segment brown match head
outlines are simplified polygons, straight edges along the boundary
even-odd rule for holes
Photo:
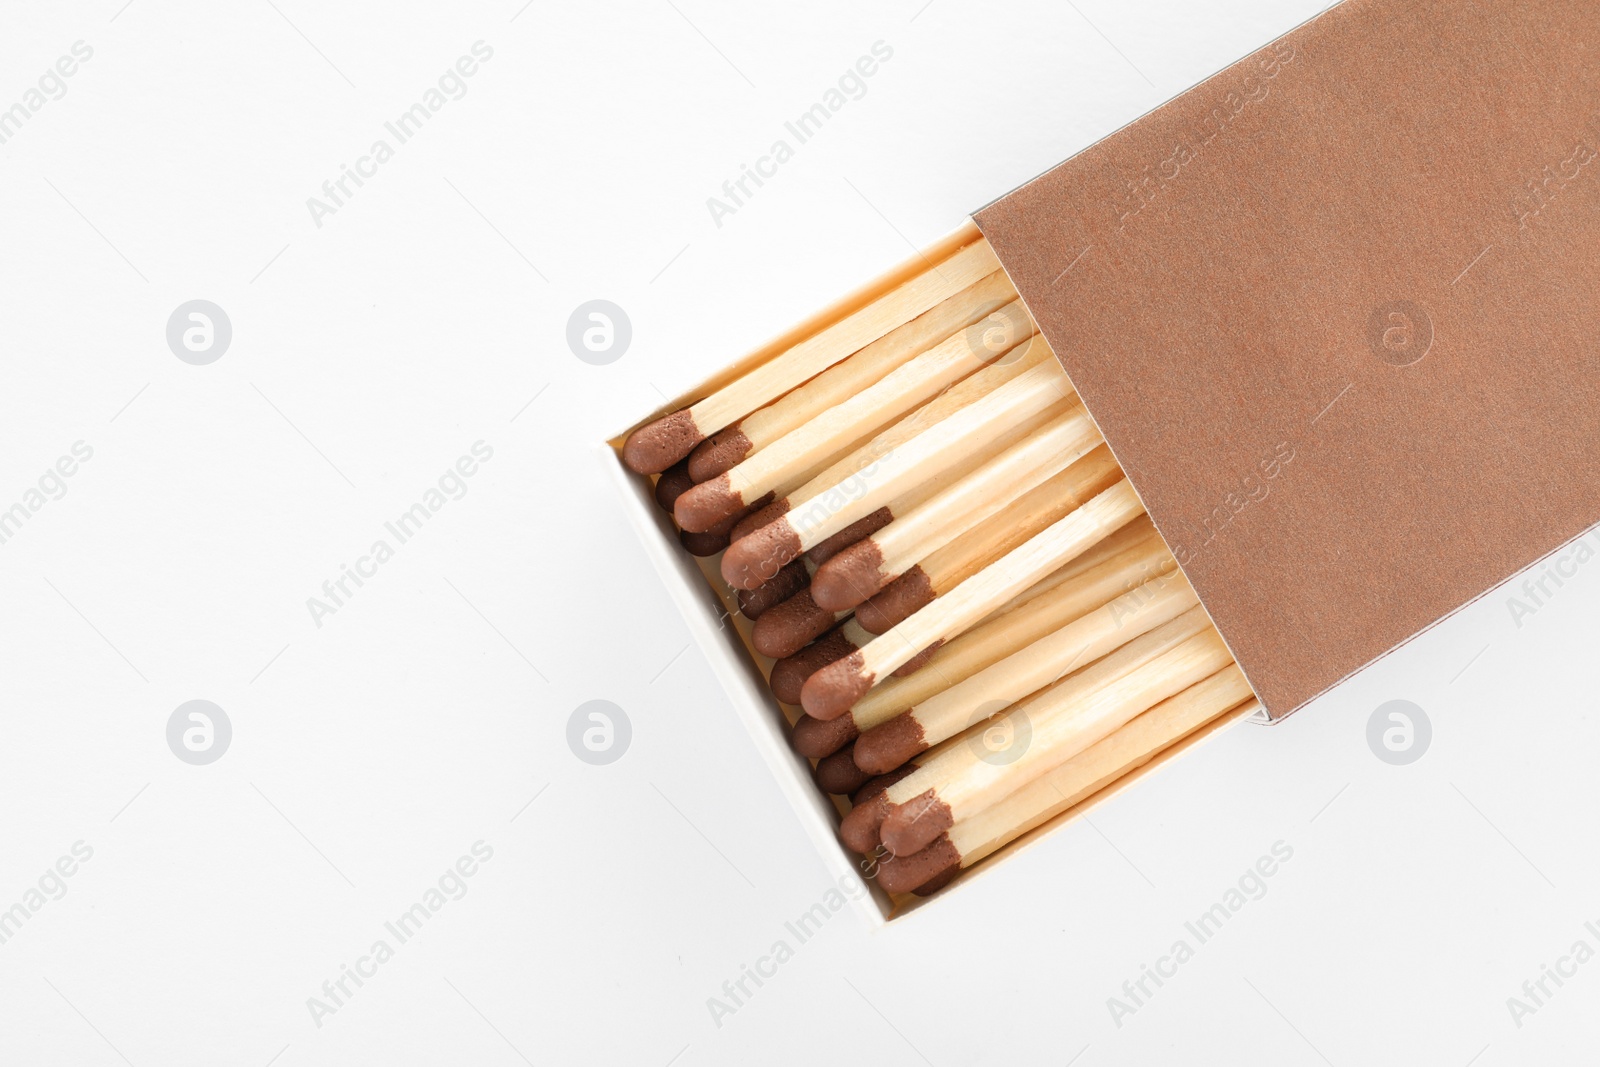
[[[892,672],[892,677],[904,677],[912,674],[924,667],[943,643],[943,639],[940,639],[919,652],[906,662]]]
[[[723,557],[721,572],[725,581],[735,589],[753,589],[776,576],[781,569],[800,555],[802,548],[800,538],[785,519],[779,519],[734,542]]]
[[[809,575],[803,561],[797,560],[785,566],[774,578],[755,589],[738,591],[737,600],[741,614],[753,621],[772,607],[790,598],[809,583]]]
[[[815,769],[815,780],[823,791],[831,795],[847,796],[861,788],[871,776],[859,769],[851,757],[851,751],[847,748],[821,759]]]
[[[624,464],[639,474],[661,473],[687,455],[705,436],[697,427],[688,409],[683,409],[656,420],[633,431],[623,445],[622,454]]]
[[[796,752],[809,758],[820,759],[832,755],[849,745],[858,735],[859,731],[852,717],[848,715],[825,721],[802,715],[791,731],[791,743]]]
[[[823,667],[856,651],[858,647],[840,630],[834,630],[798,652],[775,661],[769,676],[769,686],[777,699],[786,704],[799,705],[804,681]],[[837,749],[829,749],[825,752],[808,752],[804,754],[816,757],[829,754]],[[809,717],[801,722],[811,721]]]
[[[654,487],[654,497],[658,505],[666,512],[672,513],[676,499],[694,485],[694,480],[689,475],[685,461],[674,465],[660,475]]]
[[[682,529],[697,532],[707,531],[725,522],[729,523],[730,533],[746,506],[741,494],[731,489],[726,475],[695,485],[677,498],[674,505],[674,517]]]
[[[727,548],[729,543],[726,535],[711,531],[698,533],[685,530],[679,530],[679,539],[684,548],[692,555],[703,558],[714,556]]]
[[[700,443],[688,457],[688,471],[695,482],[704,482],[726,472],[739,463],[752,449],[751,442],[740,429],[738,424],[734,424]]]
[[[810,676],[802,686],[801,703],[807,714],[819,719],[830,720],[845,714],[871,687],[875,679],[872,675],[863,673],[864,656],[858,651],[819,670]]]
[[[911,758],[929,748],[923,726],[911,713],[907,712],[862,733],[854,748],[856,762],[863,770],[875,774],[886,774],[902,766]]]
[[[779,519],[789,511],[790,503],[788,496],[770,503],[741,519],[734,527],[731,534],[731,539],[737,541],[764,526]]]
[[[908,856],[925,848],[954,824],[953,814],[948,804],[941,800],[932,788],[902,804],[889,806],[880,828],[881,841],[894,856]]]
[[[857,617],[863,628],[874,634],[884,633],[934,600],[936,595],[929,577],[919,564],[913,567],[858,607]]]
[[[882,589],[892,576],[885,573],[883,553],[877,543],[869,538],[848,547],[819,567],[811,582],[811,594],[818,604],[835,611],[844,611],[855,607]]]
[[[884,792],[878,792],[851,809],[842,820],[839,831],[840,840],[852,851],[865,855],[872,853],[880,845],[879,828],[890,807]]]
[[[961,873],[961,869],[958,865],[949,868],[912,891],[917,896],[926,898],[935,894],[955,879]]]
[[[701,557],[709,557],[726,549],[730,542],[730,532],[735,523],[737,516],[724,520],[706,531],[696,532],[679,530],[680,541],[691,554]]]
[[[836,614],[816,606],[808,589],[803,589],[792,597],[765,612],[752,628],[752,642],[757,652],[775,659],[793,656],[834,625],[837,620]]]
[[[868,780],[852,797],[852,805],[862,805],[875,796],[885,791],[891,786],[916,771],[916,765],[907,765],[890,773],[878,775]]]
[[[903,856],[897,855],[879,861],[877,879],[882,889],[892,894],[911,892],[930,893],[948,883],[960,869],[960,854],[942,832],[932,843],[917,852]]]
[[[847,548],[868,537],[890,524],[894,517],[889,508],[884,507],[853,523],[814,546],[806,554],[813,563],[820,565]]]

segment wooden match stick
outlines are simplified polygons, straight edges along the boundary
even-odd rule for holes
[[[1060,628],[900,715],[863,733],[854,745],[854,758],[862,770],[878,775],[899,767],[913,756],[993,715],[1170,621],[1199,603],[1183,575],[1172,573],[1157,578]]]
[[[970,473],[969,467],[976,469],[977,464],[964,464],[915,487],[902,496],[821,541],[806,552],[803,556],[813,564],[819,566],[846,549],[876,533],[930,498],[951,482]],[[1049,420],[1041,419],[1029,420],[1032,428]],[[1025,435],[1008,434],[1007,439]]]
[[[1023,590],[955,638],[938,644],[933,662],[942,678],[961,679],[1158,575],[1176,567],[1175,561],[1147,519],[1141,518],[1116,531]],[[931,678],[918,681],[903,677],[888,678],[864,695],[851,710],[866,713],[896,705],[902,711],[944,687]],[[957,650],[968,650],[960,657]]]
[[[1101,446],[1055,477],[1018,499],[983,524],[933,551],[855,609],[860,622],[870,633],[884,633],[937,598],[954,588],[1121,479],[1123,475],[1107,447]]]
[[[1193,641],[1215,634],[1198,606],[1104,658],[1006,711],[1010,731],[1028,730],[1020,757],[1032,751],[1036,743],[1048,744],[1049,738],[1040,736],[1052,717],[1074,722],[1073,714],[1107,695],[1114,701],[1126,697],[1130,677],[1139,685],[1171,675],[1166,658],[1181,650],[1187,654]],[[840,825],[841,841],[857,852],[869,852],[888,842],[880,834],[890,815],[897,815],[898,855],[916,851],[949,825],[935,826],[949,812],[939,791],[942,787],[955,796],[961,787],[951,782],[962,773],[971,774],[983,784],[992,784],[999,776],[982,779],[981,773],[970,770],[970,762],[988,762],[987,732],[992,726],[985,721],[942,743],[937,756],[918,757],[919,778],[906,787],[909,776],[863,809],[850,811]],[[987,768],[994,771],[1023,760],[1008,753],[1006,759],[996,760]],[[1021,786],[1021,780],[1002,781],[1000,788]],[[1047,771],[1036,757],[1029,769]],[[921,845],[911,846],[919,831],[925,838]]]
[[[820,566],[812,580],[812,594],[819,604],[838,610],[855,608],[935,551],[981,525],[1042,484],[1060,475],[1102,442],[1098,429],[1081,406],[1077,406],[869,537],[844,550]],[[1004,538],[1003,531],[989,531],[991,541]]]
[[[907,281],[879,299],[809,337],[702,400],[636,429],[623,444],[623,462],[640,474],[659,473],[683,458],[702,440],[817,375],[892,330],[1001,269],[987,242],[980,239]]]
[[[999,270],[888,333],[821,374],[703,441],[690,455],[687,468],[695,482],[706,481],[734,467],[749,454],[771,444],[818,415],[849,399],[920,353],[980,321],[1018,296],[1004,272]]]
[[[919,851],[958,819],[966,818],[1064,762],[1147,709],[1231,664],[1231,655],[1200,609],[1193,609],[1206,629],[1133,671],[1108,682],[1105,676],[1121,666],[1117,658],[1148,640],[1162,637],[1184,617],[1151,633],[1015,708],[1009,718],[1029,724],[1033,736],[1009,762],[991,759],[980,738],[988,723],[974,728],[973,744],[954,746],[885,793],[891,803],[880,829],[881,842],[897,856]]]
[[[777,493],[804,482],[803,472],[852,448],[858,442],[984,366],[1027,344],[1034,335],[1034,325],[1017,300],[1001,309],[1011,330],[995,336],[993,347],[977,344],[970,333],[958,333],[911,359],[876,382],[825,411],[813,415],[808,421],[722,474],[697,485],[677,498],[673,511],[681,527],[692,530],[708,528],[768,493]]]
[[[922,482],[956,465],[980,441],[990,439],[1003,427],[1023,421],[1075,398],[1058,364],[1051,360],[1037,366],[914,437],[840,485],[794,507],[788,514],[734,543],[724,555],[721,568],[724,579],[736,589],[755,586],[805,550]],[[678,507],[701,487],[679,498]]]
[[[926,429],[1046,360],[1045,345],[1030,345],[1028,353],[1016,360],[1004,360],[990,365],[963,380],[831,464],[792,492],[780,494],[776,500],[736,524],[732,537],[737,540],[787,513],[795,502],[813,498],[845,481]]]
[[[891,519],[896,514],[906,514],[945,490],[948,484],[960,481],[1020,440],[1024,440],[1049,423],[1054,413],[1047,412],[1017,424],[978,446],[956,466],[912,487],[905,495],[881,509]],[[783,601],[796,601],[780,612],[772,612],[767,622],[755,628],[753,642],[761,654],[779,658],[789,657],[844,614],[829,612],[811,600],[798,600],[796,586]],[[804,563],[798,560],[786,565],[775,578],[750,591],[737,591],[742,605],[745,596],[761,592],[776,584],[790,585],[796,565],[804,568]],[[691,537],[702,536],[685,533],[680,535],[687,545]],[[811,571],[806,571],[806,583],[811,580]],[[788,582],[783,581],[785,573],[792,576]],[[720,551],[728,546],[721,544],[715,550]]]
[[[951,639],[1061,565],[1143,513],[1143,506],[1125,478],[1100,494],[870,643],[866,648],[815,673],[803,686],[802,704],[808,714],[825,719],[843,714],[876,683],[926,648]],[[729,557],[759,534],[732,545],[722,558],[725,571]]]
[[[1151,578],[1174,569],[1177,564],[1146,519],[1137,521],[1032,587],[1025,596],[1003,607],[993,617],[937,649],[922,670],[910,676],[892,677],[869,691],[845,714],[829,721],[804,716],[795,726],[792,737],[796,750],[814,758],[833,753],[865,732],[918,705]],[[854,639],[852,649],[808,662],[792,703],[799,703],[805,677],[866,645],[873,637],[852,620],[866,640]]]
[[[1096,756],[1077,762],[1089,752],[1085,750],[1039,783],[1041,797],[1047,789],[1056,802],[1069,801],[1057,810],[1054,803],[1041,808],[1034,798],[1032,819],[1045,821],[1097,789],[1105,775],[1094,775],[1094,763],[1112,763],[1131,770],[1129,763],[1116,759],[1114,754],[1144,756],[1140,764],[1225,711],[1247,704],[1239,713],[1244,717],[1259,707],[1241,670],[1233,664],[1151,709],[1127,725],[1140,725],[1119,740],[1116,733],[1094,746],[1106,745]],[[974,863],[1033,825],[1014,822],[1016,807],[1009,813],[997,805],[951,831],[965,858]],[[995,833],[997,827],[1011,822],[1003,832]]]
[[[805,558],[820,566],[842,551],[871,536],[971,475],[980,467],[1064,417],[1079,405],[1074,401],[1064,401],[1051,409],[997,431],[993,437],[976,444],[971,453],[950,468],[918,484],[898,498],[819,542],[804,553]]]
[[[915,772],[914,762],[889,774],[876,776],[870,779],[850,797],[852,805],[861,805],[887,788],[895,782]]]
[[[1085,538],[1088,543],[1073,551],[1069,558],[1046,571],[1044,577],[1033,583],[1025,585],[1021,590],[984,614],[977,615],[975,622],[963,615],[955,627],[955,634],[959,635],[997,615],[1008,611],[1042,592],[1053,584],[1063,567],[1071,565],[1074,559],[1094,549],[1125,527],[1129,520],[1118,519],[1123,525],[1100,529],[1098,533],[1086,531]],[[905,663],[893,669],[889,674],[894,678],[900,678],[919,668],[923,659],[946,643],[951,637],[941,637],[935,639]],[[968,577],[972,577],[1026,545],[1035,535],[1013,539],[1010,551],[991,554],[982,561],[981,567],[973,567],[968,572]],[[1082,495],[1077,507],[1069,509],[1055,521],[1060,522],[1118,485],[1127,484],[1119,478],[1108,479],[1109,484],[1098,493]],[[868,631],[880,637],[890,633],[896,627],[889,627],[885,629]],[[1057,523],[1048,523],[1038,533],[1043,533]],[[1143,518],[1142,505],[1133,518]],[[920,632],[914,627],[905,632]],[[930,615],[924,623],[935,617]],[[1107,504],[1103,501],[1097,507]]]
[[[959,822],[917,853],[878,860],[879,885],[889,893],[909,892],[930,883],[935,875],[969,867],[1135,771],[1207,725],[1225,717],[1230,721],[1250,715],[1258,706],[1237,666],[1230,666],[1148,710],[1049,773],[966,820]],[[862,789],[864,801],[882,792]]]
[[[971,773],[982,784],[993,784],[996,775],[985,779],[954,751],[960,746],[975,762],[989,758],[989,720],[941,743],[938,757],[917,758],[918,778],[905,789],[888,790],[866,809],[848,813],[840,826],[840,838],[855,851],[869,851],[889,842],[879,834],[893,813],[900,854],[913,853],[949,826],[936,824],[948,812],[938,791],[942,786],[954,794],[960,787],[953,779],[961,773]],[[1162,664],[1155,677],[1163,677],[1162,657],[1185,646],[1208,629],[1202,609],[1196,608],[1121,648],[1077,675],[1072,675],[1005,712],[1009,730],[1028,729],[1025,754],[1031,750],[1050,715],[1064,715],[1071,704],[1087,705],[1106,692],[1122,697],[1120,686],[1130,677],[1149,678],[1146,672],[1154,664]],[[991,770],[1020,759],[1007,752],[1005,760],[995,760]],[[917,832],[926,836],[921,845],[911,846]],[[1021,786],[1021,780],[1002,783]],[[1036,756],[1032,768],[1039,768]]]
[[[1031,749],[1036,726],[1049,714],[1060,714],[1075,701],[1087,704],[1098,694],[1108,691],[1119,692],[1116,686],[1209,629],[1203,611],[1195,608],[1128,644],[1079,673],[1066,678],[1005,711],[1013,731],[1024,722],[1030,735],[1026,746]],[[908,788],[885,794],[867,811],[849,813],[840,828],[845,843],[857,851],[876,849],[882,841],[879,831],[887,816],[915,803],[918,814],[935,806],[935,790],[966,766],[952,754],[954,739],[943,742],[942,758],[921,757],[916,763],[927,772]],[[957,736],[967,738],[966,754],[981,759],[989,755],[986,742],[990,724],[982,721]],[[929,839],[940,831],[930,828]]]
[[[800,704],[799,692],[806,677],[837,659],[854,652],[872,640],[874,636],[861,629],[849,612],[831,613],[818,609],[803,590],[780,608],[785,610],[767,613],[768,625],[753,628],[752,643],[758,653],[775,660],[774,669],[784,692],[792,696],[786,703]],[[813,646],[830,633],[839,634],[829,645],[830,649],[843,647],[839,641],[851,642],[841,655],[820,659],[821,653],[807,654]],[[908,675],[924,666],[932,656],[932,650],[913,659],[902,669]],[[796,681],[795,676],[801,669],[807,672]]]

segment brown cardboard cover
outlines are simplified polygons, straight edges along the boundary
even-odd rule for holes
[[[1279,718],[1600,521],[1600,1],[1577,0],[1349,0],[987,207],[976,217],[1268,710]]]

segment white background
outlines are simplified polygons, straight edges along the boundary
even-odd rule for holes
[[[1600,567],[1584,570],[1519,628],[1501,589],[1277,728],[1241,727],[949,898],[879,932],[843,911],[720,1027],[706,1005],[828,889],[831,880],[629,530],[595,445],[703,376],[959,224],[964,215],[1316,13],[1316,0],[816,3],[779,9],[711,0],[314,4],[299,0],[7,3],[0,33],[0,108],[12,105],[79,39],[94,55],[0,150],[0,509],[17,502],[80,439],[94,454],[0,550],[4,742],[0,749],[0,909],[16,903],[77,840],[94,854],[0,949],[0,1062],[8,1064],[408,1064],[1081,1063],[1568,1064],[1592,1041],[1600,964],[1587,965],[1519,1028],[1505,1002],[1600,920],[1600,869],[1590,848]],[[894,58],[736,214],[716,226],[704,204],[881,39]],[[1136,1014],[1115,1025],[1106,1003],[1280,839],[1294,858]],[[481,39],[494,57],[336,213],[315,224],[305,203]],[[480,839],[494,857],[339,1010],[315,1023],[307,1004]],[[320,628],[306,606],[480,439],[494,457]],[[1367,717],[1388,699],[1415,700],[1433,721],[1433,746],[1417,764],[1393,768],[1367,749]],[[632,720],[632,747],[611,766],[584,765],[565,744],[567,717],[589,699],[613,700]],[[564,342],[568,314],[593,297],[627,309],[634,340],[614,365],[580,363]],[[192,367],[166,347],[167,316],[195,297],[224,307],[235,335],[221,360]],[[167,718],[191,698],[224,707],[235,735],[220,761],[191,767],[167,748]]]

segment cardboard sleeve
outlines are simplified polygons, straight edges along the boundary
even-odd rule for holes
[[[1591,0],[1348,0],[983,209],[975,216],[1271,716],[1280,718],[1600,521],[1600,6]]]

